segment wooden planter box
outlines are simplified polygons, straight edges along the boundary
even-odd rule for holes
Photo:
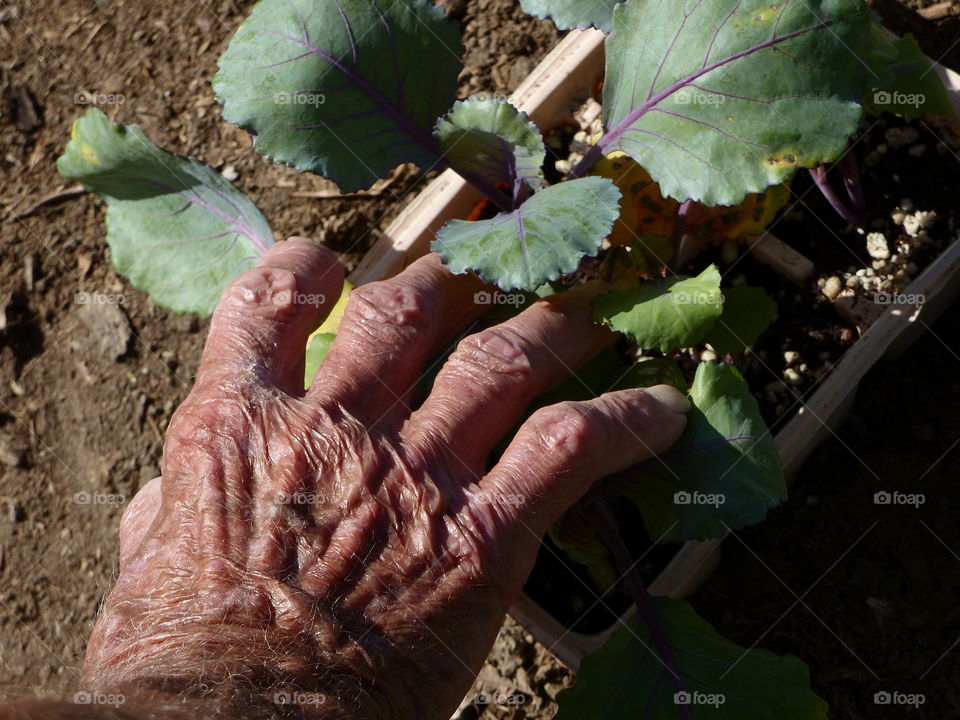
[[[897,355],[915,341],[960,292],[960,241],[954,242],[912,282],[903,294],[925,297],[922,306],[892,305],[879,314],[857,318],[862,335],[790,421],[774,435],[787,478],[791,479],[811,452],[839,426],[852,403],[858,383],[881,357]],[[398,216],[349,278],[358,285],[392,276],[427,251],[435,233],[450,219],[465,217],[481,199],[481,195],[450,169],[436,178]],[[588,97],[603,72],[603,34],[595,30],[570,32],[511,96],[511,102],[525,112],[545,131],[566,121],[572,110]],[[570,631],[523,593],[512,606],[510,614],[571,669],[577,669],[583,656],[601,647],[616,627],[590,635]],[[694,591],[719,564],[722,539],[686,542],[648,588],[653,595],[683,597]],[[787,279],[798,283],[815,271],[812,262],[769,234],[758,239],[749,252]],[[952,104],[960,116],[960,75],[936,64],[936,70],[950,93]],[[847,319],[855,319],[839,301],[837,311]]]

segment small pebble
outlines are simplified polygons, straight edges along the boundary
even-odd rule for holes
[[[800,356],[799,352],[795,351],[784,351],[784,359],[787,365],[791,365],[798,360]]]
[[[835,300],[839,295],[842,290],[843,284],[839,277],[833,276],[827,279],[821,291],[828,299]]]
[[[878,232],[871,232],[866,237],[866,248],[869,255],[873,258],[882,260],[889,257],[890,253],[887,241],[883,234]]]
[[[922,230],[929,229],[936,222],[937,214],[933,211],[924,211],[920,210],[906,217],[903,224],[904,230],[912,237],[920,237],[922,234]]]
[[[802,382],[802,377],[798,371],[792,368],[788,368],[784,370],[783,375],[784,379],[789,383],[793,385],[796,385]]]
[[[716,353],[710,350],[705,350],[700,353],[700,361],[705,362],[716,361],[718,357]]]
[[[221,170],[221,175],[228,181],[232,182],[238,179],[239,173],[236,168],[232,165],[228,165]]]
[[[921,157],[925,154],[927,147],[926,145],[919,144],[909,147],[908,154],[913,157]]]

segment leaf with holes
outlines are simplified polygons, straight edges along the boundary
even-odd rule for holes
[[[539,129],[521,112],[504,99],[480,99],[472,97],[456,103],[451,111],[437,122],[435,134],[440,142],[446,160],[451,167],[465,177],[481,178],[491,186],[506,185],[514,199],[522,197],[524,185],[538,191],[543,183],[541,168],[546,152]]]
[[[432,246],[452,271],[459,273],[474,269],[481,278],[506,290],[517,288],[532,290],[546,282],[576,269],[582,256],[595,254],[619,213],[620,193],[609,179],[597,177],[588,177],[548,187],[528,199],[516,210],[499,214],[492,219],[470,222],[453,220],[440,230]]]
[[[685,431],[677,443],[655,460],[645,462],[635,470],[621,475],[606,490],[629,497],[642,513],[648,534],[668,542],[721,537],[731,528],[736,529],[761,521],[769,509],[787,498],[786,486],[775,443],[759,412],[759,408],[746,383],[732,366],[708,362],[699,364],[689,395],[692,405]]]
[[[697,344],[720,315],[723,307],[723,296],[720,290],[720,275],[715,265],[711,265],[695,278],[678,276],[649,283],[638,288],[619,290],[597,296],[593,301],[594,319],[628,335],[643,348],[657,348],[664,352]]]
[[[457,26],[427,0],[262,0],[238,29],[222,57],[212,85],[224,108],[224,117],[256,134],[255,147],[262,153],[300,169],[315,172],[333,179],[344,192],[366,188],[399,164],[409,161],[430,169],[439,159],[439,146],[431,132],[437,117],[449,108],[449,99],[455,95],[462,51]]]
[[[837,159],[846,149],[850,135],[857,130],[866,90],[885,84],[892,47],[866,3],[859,0],[630,0],[614,9],[613,30],[607,42],[602,116],[608,132],[600,139],[595,156],[621,149],[643,165],[666,195],[682,200],[693,199],[711,205],[735,205],[747,194],[787,180],[798,167],[811,167]],[[637,42],[637,28],[646,28],[642,42]]]
[[[520,0],[521,7],[525,12],[544,19],[551,18],[559,30],[597,28],[608,33],[612,28],[613,8],[623,0]]]
[[[56,165],[62,176],[78,181],[107,201],[107,241],[111,248],[113,265],[138,288],[149,293],[154,302],[180,312],[211,314],[225,286],[257,260],[274,241],[269,224],[252,202],[217,172],[193,159],[182,158],[157,148],[138,127],[113,124],[100,110],[92,108],[74,122],[71,140]]]
[[[795,656],[778,656],[765,650],[745,649],[722,637],[684,601],[663,597],[650,598],[649,627],[635,616],[614,632],[602,649],[585,657],[572,688],[562,691],[557,698],[559,707],[555,720],[610,720],[614,718],[641,717],[662,720],[681,720],[685,718],[707,718],[714,720],[827,720],[828,705],[810,690],[809,669]]]

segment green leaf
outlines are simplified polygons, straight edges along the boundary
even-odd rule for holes
[[[107,202],[107,238],[115,268],[158,304],[180,312],[212,313],[224,288],[243,271],[251,267],[274,241],[268,222],[249,199],[214,170],[192,159],[185,159],[163,151],[150,142],[139,127],[113,124],[101,111],[92,108],[74,122],[72,137],[56,166],[61,175],[80,182]]]
[[[605,32],[610,32],[612,25],[614,6],[623,0],[521,0],[520,4],[525,13],[534,15],[543,19],[551,18],[559,30],[584,29],[595,27]]]
[[[538,396],[527,412],[531,413],[540,407],[569,400],[578,401],[593,399],[605,393],[632,388],[642,388],[660,384],[669,384],[683,392],[687,392],[687,384],[682,372],[675,362],[668,358],[653,358],[634,363],[627,363],[621,354],[611,349],[605,349],[596,355],[572,376],[551,390]]]
[[[276,160],[332,178],[344,192],[366,188],[399,164],[410,161],[429,168],[439,159],[439,149],[431,131],[437,117],[449,108],[449,99],[455,95],[462,51],[457,24],[447,20],[442,9],[425,0],[261,0],[233,37],[213,81],[215,92],[224,105],[224,117],[256,135],[256,149]]]
[[[330,349],[336,337],[336,333],[325,333],[315,332],[309,337],[306,349],[305,362],[304,387],[309,388],[316,373]]]
[[[668,197],[698,200],[709,205],[736,205],[748,194],[787,180],[798,167],[811,167],[840,158],[858,125],[867,88],[885,85],[891,44],[863,0],[805,0],[799,3],[758,0],[630,0],[614,9],[614,28],[607,42],[602,114],[608,133],[598,142],[598,154],[622,149],[643,166]],[[638,28],[644,28],[642,42],[637,40]]]
[[[599,539],[593,526],[586,517],[582,514],[580,506],[576,505],[565,513],[549,530],[550,539],[571,558],[578,563],[587,566],[605,565],[609,563],[609,554],[607,549]]]
[[[686,429],[676,444],[658,458],[641,464],[630,479],[611,484],[609,492],[628,496],[642,513],[648,534],[666,542],[721,537],[731,528],[737,529],[762,520],[768,509],[787,499],[787,490],[775,443],[759,412],[758,406],[747,385],[732,366],[713,363],[700,363],[689,396],[693,407],[688,415]]]
[[[874,109],[898,114],[909,117],[918,117],[926,113],[937,113],[951,116],[955,113],[948,95],[938,75],[933,71],[931,61],[923,52],[912,35],[907,34],[895,42],[894,47],[896,55],[888,67],[892,74],[891,81],[881,88],[875,88],[867,94],[867,104]]]
[[[609,179],[597,177],[586,177],[549,187],[527,199],[517,210],[499,214],[491,219],[472,222],[456,220],[450,222],[439,231],[432,247],[455,274],[474,269],[481,278],[506,290],[517,288],[532,290],[544,283],[576,269],[582,256],[595,254],[618,216],[620,193]]]
[[[745,649],[722,637],[684,601],[667,598],[652,598],[653,609],[673,658],[667,665],[675,666],[680,679],[673,678],[655,648],[656,641],[649,629],[635,616],[614,633],[602,649],[585,657],[572,688],[562,691],[557,698],[559,709],[556,720],[632,720],[640,717],[660,720],[681,720],[687,710],[693,718],[721,720],[827,720],[828,705],[811,691],[808,666],[794,656],[778,656],[763,650]],[[678,697],[678,683],[685,695]],[[686,709],[681,703],[685,700],[690,701]]]
[[[697,344],[719,316],[723,308],[723,296],[720,290],[720,274],[715,266],[711,265],[696,278],[676,277],[635,288],[614,291],[599,296],[593,299],[594,319],[628,335],[643,348],[658,348],[664,352]]]
[[[349,300],[349,295],[355,288],[354,284],[348,280],[344,280],[340,296],[337,302],[321,324],[308,338],[305,358],[305,372],[304,387],[309,388],[316,373],[330,349],[338,331]]]
[[[723,289],[724,299],[722,313],[714,325],[704,336],[704,341],[708,343],[719,353],[738,353],[753,345],[760,336],[777,316],[777,304],[762,288],[739,286]]]
[[[543,183],[541,168],[546,152],[539,129],[528,119],[527,115],[502,99],[480,99],[472,97],[456,103],[451,111],[437,122],[435,134],[440,142],[446,160],[452,168],[466,177],[481,177],[491,185],[505,183],[515,197],[520,197],[521,182],[538,191]]]

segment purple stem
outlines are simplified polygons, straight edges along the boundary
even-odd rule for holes
[[[848,207],[838,195],[834,191],[828,180],[826,167],[821,165],[813,168],[809,168],[810,175],[821,192],[833,208],[844,220],[855,225],[860,226],[860,219],[854,211]]]
[[[670,677],[675,693],[683,692],[682,674],[651,598],[620,534],[619,526],[608,504],[600,498],[595,498],[587,506],[585,511],[598,532],[600,539],[610,551],[618,571],[625,576],[625,582],[636,606],[638,616],[648,629],[651,641],[656,649],[663,664]],[[694,720],[689,705],[677,705],[684,720]]]
[[[855,212],[862,224],[866,217],[866,204],[857,161],[852,152],[847,152],[836,164],[836,168],[840,174],[846,191]]]

